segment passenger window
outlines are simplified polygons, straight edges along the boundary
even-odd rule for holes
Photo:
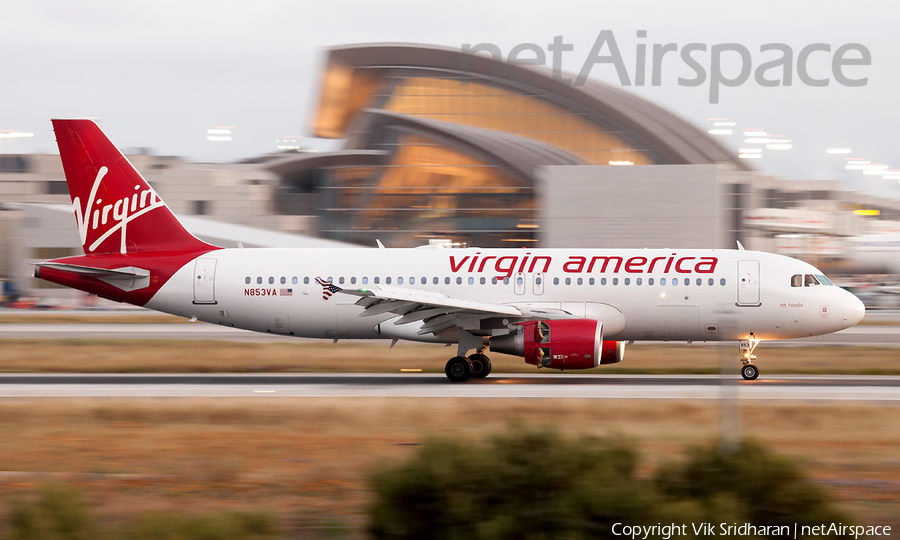
[[[331,284],[333,283],[333,279],[330,275],[327,279],[327,282]]]
[[[403,284],[403,279],[402,277],[398,277],[397,283],[399,284]],[[390,279],[389,277],[388,279]]]
[[[503,279],[503,283],[506,285],[510,284],[509,283],[509,279],[508,277],[504,277]],[[540,280],[538,277],[538,284],[540,284]]]
[[[481,277],[480,280],[480,284],[483,285],[486,283],[486,279],[485,277]]]
[[[595,278],[590,278],[589,281],[589,285],[594,285],[595,283]]]
[[[721,278],[720,280],[720,284],[721,286],[725,286],[726,284],[726,280],[725,278]]]
[[[535,277],[535,284],[537,285],[541,285],[542,283],[542,278],[540,277]]]
[[[468,279],[468,283],[469,285],[473,285],[474,283],[474,279],[473,277],[469,277]]]
[[[702,278],[697,278],[696,280],[696,284],[697,286],[701,286],[702,284]]]
[[[713,286],[714,284],[714,280],[713,278],[709,278],[708,280],[708,284],[709,286]]]
[[[815,286],[819,285],[819,283],[813,275],[805,275],[805,286],[809,287],[810,286]]]
[[[497,278],[495,277],[493,277],[491,281],[492,283],[492,284],[496,285],[498,282]]]
[[[660,280],[660,284],[661,286],[665,286],[666,284],[666,278],[661,278]]]
[[[567,278],[569,277],[565,278],[565,284],[567,285],[571,285],[571,278]]]
[[[654,278],[648,278],[648,285],[652,286],[653,284],[654,286]]]
[[[342,284],[343,285],[345,281],[344,277],[339,277],[339,284]]]
[[[427,284],[427,279],[426,277],[422,277],[420,281],[421,284],[423,285]],[[437,282],[437,278],[435,278],[435,283]]]
[[[600,279],[602,280],[600,281],[601,285],[605,285],[607,284],[607,280],[605,277]]]
[[[263,282],[263,278],[260,276],[261,277],[257,277],[257,284],[262,284]]]
[[[577,284],[580,285],[584,284],[583,283],[583,279],[582,278],[578,278],[577,280]]]
[[[559,283],[559,279],[558,277],[554,277],[553,282],[554,285],[558,285]]]
[[[304,277],[304,284],[309,284],[309,277]]]
[[[385,282],[385,283],[389,285],[390,283],[391,285],[391,277],[386,277]]]
[[[248,275],[245,279],[245,283],[248,284],[252,283],[251,282],[251,279]]]
[[[683,281],[683,285],[688,286],[691,284],[690,278],[684,278]]]
[[[363,277],[362,280],[362,284],[368,284],[368,277]]]
[[[416,283],[415,277],[410,277],[409,280],[409,284],[412,285]]]
[[[374,284],[379,284],[380,282],[380,277],[374,277]]]
[[[270,284],[274,284],[274,277],[270,276],[268,279],[268,283]]]
[[[613,278],[612,283],[614,285],[618,285],[618,280],[619,282],[618,278]]]
[[[450,283],[450,279],[449,277],[445,277],[444,282],[444,283],[449,285]]]
[[[435,285],[439,284],[439,279],[438,277],[434,277],[433,280],[433,284]]]
[[[791,277],[791,287],[801,287],[803,283],[803,276],[798,274]]]
[[[677,286],[678,284],[678,278],[672,278],[672,284],[673,286]]]
[[[296,285],[297,283],[298,285],[298,278],[296,277],[292,277],[292,284]]]
[[[642,278],[636,278],[635,282],[639,287],[642,283]]]
[[[282,284],[286,284],[286,277],[282,276],[280,279],[280,283]]]
[[[462,279],[461,277],[457,277],[456,281],[457,285],[463,284],[462,283]]]
[[[350,279],[350,283],[352,284],[356,284],[356,277],[351,277]]]
[[[624,285],[630,285],[630,278],[625,278],[624,281]]]

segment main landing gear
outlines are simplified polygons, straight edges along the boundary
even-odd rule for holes
[[[490,374],[492,367],[489,357],[480,352],[479,352],[468,357],[473,366],[472,378],[485,378]]]
[[[760,341],[751,332],[749,340],[741,340],[739,344],[742,365],[741,374],[744,380],[756,380],[759,375],[758,367],[751,362],[757,357],[753,353],[753,352]]]
[[[453,382],[464,382],[472,378],[482,378],[486,377],[490,374],[492,367],[490,359],[485,355],[479,352],[468,357],[458,356],[450,359],[447,363],[445,369],[445,373],[449,380]]]

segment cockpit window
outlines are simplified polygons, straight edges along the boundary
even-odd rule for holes
[[[815,275],[805,274],[807,275],[796,274],[791,277],[791,287],[806,287],[824,285],[833,286],[833,284],[825,275]]]

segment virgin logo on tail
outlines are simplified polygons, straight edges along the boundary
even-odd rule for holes
[[[134,185],[135,193],[102,206],[103,199],[96,199],[97,191],[109,169],[104,166],[99,169],[85,207],[82,211],[80,197],[74,197],[73,204],[81,241],[87,252],[92,252],[114,233],[121,230],[120,252],[125,255],[126,249],[127,227],[128,223],[157,208],[164,207],[164,203],[150,186],[141,191],[141,185]],[[105,229],[88,247],[87,240],[88,231],[96,231]]]

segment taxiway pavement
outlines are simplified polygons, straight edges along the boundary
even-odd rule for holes
[[[750,400],[811,401],[863,401],[894,405],[900,404],[900,376],[762,376],[757,382],[709,375],[592,375],[554,374],[493,374],[486,379],[459,384],[450,383],[442,374],[89,374],[2,374],[0,378],[0,399],[89,397],[93,398],[260,397],[378,397],[453,398],[487,398],[710,399],[729,397]]]

